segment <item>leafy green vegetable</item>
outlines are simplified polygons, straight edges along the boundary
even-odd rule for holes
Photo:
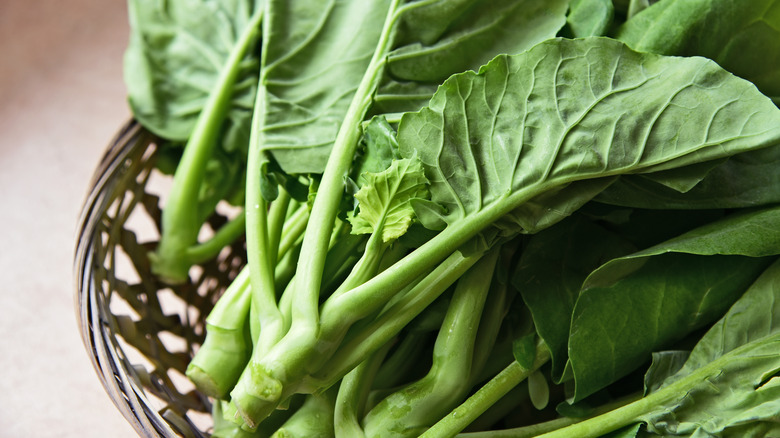
[[[414,211],[411,205],[411,200],[425,197],[427,193],[427,182],[420,162],[413,159],[394,160],[389,168],[381,173],[371,174],[366,174],[364,184],[358,192],[354,195],[359,204],[359,213],[349,219],[355,234],[372,233],[379,233],[383,242],[391,242],[406,233],[414,218]]]
[[[695,58],[667,58],[634,52],[611,39],[549,40],[516,57],[499,56],[477,73],[455,75],[445,82],[426,108],[417,113],[407,113],[400,123],[398,137],[402,156],[417,153],[427,169],[432,201],[442,206],[441,221],[450,225],[465,217],[465,222],[492,222],[541,192],[579,180],[665,169],[724,157],[755,145],[767,146],[779,141],[771,128],[777,122],[752,116],[759,108],[773,115],[773,106],[748,83],[738,80],[709,61]],[[589,81],[574,81],[585,74]],[[704,134],[699,127],[709,127]],[[695,110],[686,105],[696,103]]]
[[[612,260],[592,272],[584,282],[573,312],[568,354],[577,387],[573,398],[579,399],[612,382],[645,361],[646,355],[675,341],[716,318],[739,296],[771,260],[765,257],[778,254],[780,247],[780,234],[773,232],[780,223],[779,209],[755,212],[717,221],[640,252]]]
[[[136,117],[150,129],[169,139],[187,142],[176,170],[162,219],[162,235],[157,249],[150,255],[153,271],[166,281],[178,283],[186,280],[191,266],[216,255],[222,247],[243,233],[243,216],[212,239],[213,244],[198,246],[198,238],[206,218],[212,214],[218,200],[231,194],[234,184],[218,179],[222,186],[215,189],[206,185],[209,165],[219,142],[226,151],[245,150],[249,114],[243,108],[250,108],[256,86],[257,64],[250,55],[256,40],[263,14],[259,5],[251,2],[237,2],[220,5],[210,2],[178,1],[161,3],[130,1],[131,26],[133,30],[126,56],[125,68],[131,106]],[[216,195],[201,199],[204,192],[216,191]],[[205,21],[215,28],[202,28],[197,24]],[[193,35],[192,28],[200,28],[203,34]],[[169,99],[168,92],[177,95],[176,99]]]
[[[533,317],[536,330],[551,351],[553,369],[552,374],[555,381],[560,382],[568,357],[568,344],[571,317],[580,292],[581,285],[589,273],[607,261],[634,251],[634,246],[624,238],[580,216],[576,216],[537,234],[531,239],[521,255],[518,265],[514,272],[513,284],[521,294]],[[589,252],[587,248],[598,248]]]
[[[778,321],[778,270],[780,264],[774,262],[716,324],[702,337],[681,369],[665,379],[656,390],[639,400],[605,414],[541,436],[546,438],[569,436],[595,437],[637,421],[645,422],[650,430],[668,436],[760,436],[778,432],[777,413],[780,406],[780,388],[777,384],[777,373],[780,368]]]
[[[691,56],[695,55],[708,57],[736,75],[752,81],[762,92],[776,101],[780,95],[780,31],[777,24],[780,19],[780,2],[773,0],[760,0],[751,2],[749,8],[739,2],[718,0],[662,0],[628,20],[615,36],[637,50],[673,55]]]
[[[252,11],[259,7],[256,2],[245,0],[216,1],[202,0],[180,0],[163,2],[146,0],[128,0],[132,31],[125,56],[124,71],[129,103],[135,117],[148,129],[165,139],[181,142],[188,140],[207,101],[242,31],[250,24]],[[252,56],[240,62],[237,78],[229,96],[228,113],[221,135],[222,147],[228,151],[246,150],[250,119],[257,85],[258,60]]]
[[[160,243],[148,256],[157,276],[168,282],[186,281],[191,265],[212,257],[244,235],[248,263],[207,316],[205,339],[186,372],[201,393],[214,399],[214,436],[430,437],[635,436],[759,436],[776,432],[779,395],[776,328],[780,209],[780,111],[776,104],[779,2],[762,0],[746,5],[729,0],[553,0],[365,0],[167,1],[130,0],[132,32],[126,63],[129,100],[138,120],[160,137],[159,169],[175,175],[165,200]],[[245,207],[218,230],[203,226],[218,204],[225,201]]]

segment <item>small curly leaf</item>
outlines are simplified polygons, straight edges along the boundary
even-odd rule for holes
[[[412,199],[419,199],[427,196],[427,182],[420,161],[414,158],[394,160],[388,169],[379,173],[368,173],[363,175],[365,183],[355,195],[359,204],[359,213],[348,218],[353,228],[353,234],[364,234],[380,232],[384,242],[390,242],[402,236],[413,222],[415,215],[411,203]]]

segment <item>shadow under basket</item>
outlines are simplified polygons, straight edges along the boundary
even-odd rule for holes
[[[244,242],[240,240],[222,251],[216,259],[193,267],[187,283],[174,285],[166,284],[152,274],[147,255],[157,244],[160,234],[161,202],[171,178],[155,169],[158,150],[156,138],[134,122],[130,122],[118,134],[104,155],[94,175],[79,221],[74,264],[76,287],[75,302],[83,342],[103,385],[116,406],[139,434],[146,437],[209,437],[212,425],[210,400],[194,388],[184,375],[187,365],[205,336],[205,319],[217,300],[245,263],[246,252]],[[213,231],[226,222],[228,213],[214,214],[207,224]]]

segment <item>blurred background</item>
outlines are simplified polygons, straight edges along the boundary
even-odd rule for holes
[[[129,115],[122,78],[122,59],[128,31],[126,8],[124,0],[0,0],[0,273],[0,437],[105,437],[120,438],[137,436],[112,403],[102,387],[82,343],[74,308],[72,264],[78,215],[93,171],[103,151]]]

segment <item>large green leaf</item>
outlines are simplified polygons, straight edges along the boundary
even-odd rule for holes
[[[753,0],[748,3],[731,0],[662,0],[644,10],[625,22],[616,37],[638,50],[664,54],[685,56],[700,55],[714,60],[726,69],[753,82],[760,90],[777,101],[780,97],[780,0]]]
[[[374,114],[415,110],[427,103],[437,86],[449,76],[467,69],[476,69],[499,53],[518,53],[555,34],[563,24],[567,0],[540,3],[532,0],[464,0],[392,1],[329,0],[325,2],[310,0],[271,0],[265,28],[263,74],[264,94],[263,143],[287,173],[318,173],[322,172],[342,121],[380,41],[380,34],[386,19],[392,19],[395,26],[387,52],[383,54],[386,74],[377,96],[373,90],[359,99],[376,99]]]
[[[368,1],[360,0],[269,0],[264,25],[262,89],[263,106],[261,123],[263,148],[271,151],[283,170],[289,173],[321,173],[343,119],[374,52],[391,2],[387,0]]]
[[[648,372],[646,384],[649,393],[639,400],[543,436],[548,437],[599,437],[632,424],[645,423],[648,432],[642,432],[640,436],[722,437],[727,438],[748,437],[763,438],[780,434],[778,415],[780,411],[780,303],[780,261],[775,261],[748,286],[739,298],[696,344],[686,361],[684,352],[655,355],[657,362]]]
[[[250,0],[215,1],[211,0],[132,0],[128,3],[131,32],[124,60],[124,76],[130,105],[134,115],[145,127],[163,138],[176,141],[184,141],[188,139],[198,117],[216,83],[229,55],[242,31],[248,24],[257,2]],[[233,98],[223,130],[222,143],[224,150],[245,152],[258,74],[258,58],[253,55],[245,60],[234,90]]]
[[[614,14],[614,8],[612,0],[572,0],[570,4],[570,8],[567,20],[568,27],[573,37],[604,36],[612,25]]]
[[[635,52],[619,42],[604,37],[574,40],[550,39],[517,56],[500,55],[476,73],[468,72],[451,77],[440,88],[429,105],[418,112],[405,114],[399,126],[398,139],[402,156],[418,155],[425,165],[433,200],[441,206],[441,220],[450,225],[461,222],[460,227],[483,227],[540,194],[575,181],[629,173],[660,170],[713,159],[774,144],[780,137],[780,113],[770,100],[758,93],[753,85],[731,75],[704,58],[675,58]]]
[[[387,73],[375,99],[374,112],[394,112],[415,111],[427,104],[439,84],[451,75],[468,70],[476,70],[495,56],[502,53],[513,54],[519,53],[546,39],[554,37],[565,23],[569,0],[556,0],[541,2],[533,0],[435,0],[405,13],[399,28],[398,40],[388,55]]]
[[[399,81],[425,82],[439,84],[453,74],[472,69],[477,69],[498,54],[505,53],[514,54],[523,51],[544,40],[555,36],[564,23],[568,0],[555,0],[541,3],[533,0],[440,0],[412,10],[403,17],[396,46],[388,55],[388,72],[391,77]]]
[[[780,410],[780,322],[780,262],[776,262],[761,275],[758,279],[718,322],[699,341],[680,370],[664,380],[650,396],[669,399],[663,404],[659,404],[640,418],[647,423],[649,430],[666,435],[684,436],[761,437],[780,433],[778,414]]]
[[[691,231],[671,240],[636,253],[609,261],[589,275],[583,285],[572,316],[568,353],[576,387],[574,398],[579,400],[624,376],[649,359],[651,353],[681,339],[694,330],[714,321],[734,302],[765,267],[780,250],[780,207],[767,210],[733,215]]]

